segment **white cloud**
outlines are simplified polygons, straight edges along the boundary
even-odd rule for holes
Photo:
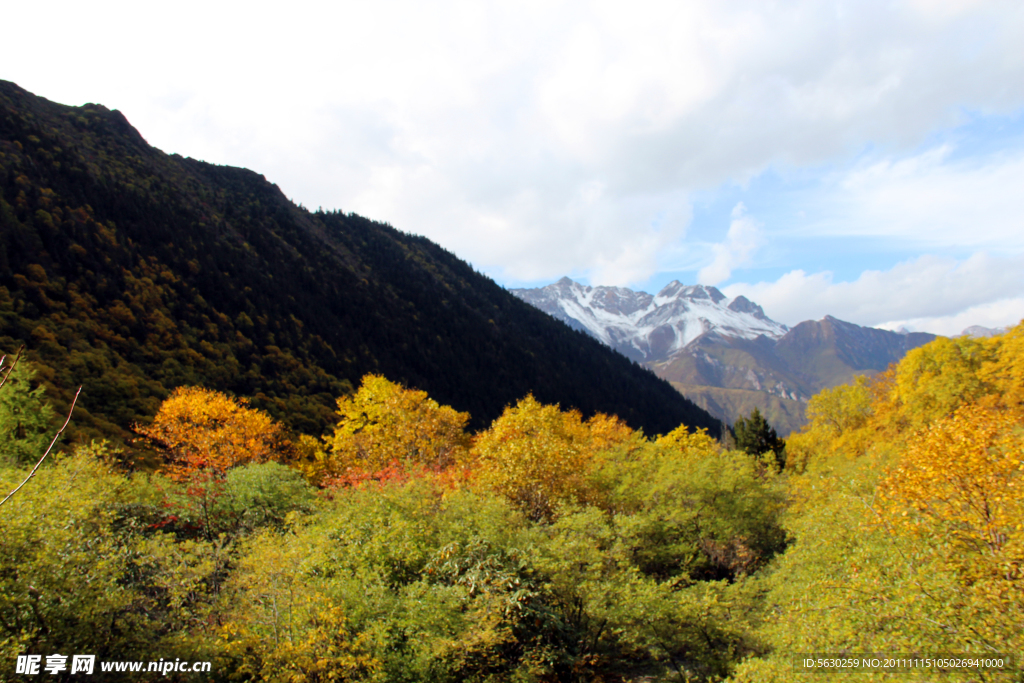
[[[1013,297],[975,306],[951,315],[890,321],[877,326],[894,331],[903,328],[912,331],[920,331],[949,336],[957,336],[969,327],[977,325],[990,328],[1001,328],[1013,326],[1024,320],[1024,297]]]
[[[6,33],[0,47],[3,76],[41,95],[73,105],[95,100],[123,111],[150,142],[167,151],[258,170],[306,206],[353,210],[430,237],[490,272],[524,280],[584,271],[605,283],[644,279],[686,232],[692,192],[750,178],[772,164],[818,164],[846,158],[869,145],[902,153],[961,120],[963,108],[986,113],[1014,112],[1024,103],[1024,6],[1017,2],[814,0],[767,4],[757,0],[630,3],[574,0],[330,3],[297,0],[289,4],[185,0],[175,5],[102,0],[86,3],[39,1],[6,6],[5,23],[25,29]],[[953,174],[941,191],[943,162],[903,180],[923,209],[902,223],[905,234],[930,230],[929,216],[944,217],[950,227],[970,220],[971,194],[944,213],[940,208],[962,173]],[[848,190],[865,198],[865,220],[899,210],[898,196],[886,197],[884,181],[866,177]],[[1006,188],[1019,172],[1007,166],[1003,175],[978,168],[973,189],[984,192],[986,177]],[[992,193],[977,195],[1010,217],[1018,204]],[[1005,237],[1010,229],[1001,226],[986,247]],[[876,169],[878,178],[894,176],[894,167]]]
[[[1024,308],[1017,308],[1017,302],[1024,300],[1024,256],[1001,258],[979,252],[965,260],[926,255],[897,265],[888,271],[865,271],[853,282],[834,282],[831,272],[807,273],[801,270],[790,271],[774,282],[740,283],[727,286],[722,290],[729,296],[744,295],[761,305],[769,317],[790,325],[830,315],[846,321],[869,326],[906,324],[908,328],[932,331],[921,327],[927,321],[963,320],[969,311],[984,313],[983,319],[967,324],[1003,325],[1016,323],[1024,314]],[[999,323],[997,314],[1005,316]]]
[[[1024,251],[1024,148],[978,156],[954,159],[955,147],[945,144],[905,157],[889,157],[860,165],[841,175],[818,197],[808,198],[821,218],[800,229],[803,234],[872,237],[924,249],[949,248]]]
[[[749,214],[741,201],[734,208],[731,214],[732,218],[725,242],[712,245],[713,261],[699,271],[697,278],[701,284],[716,285],[730,277],[733,270],[748,264],[754,251],[765,243],[759,224]]]

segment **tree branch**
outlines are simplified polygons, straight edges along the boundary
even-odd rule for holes
[[[0,507],[4,504],[20,490],[36,473],[43,462],[50,453],[55,444],[70,422],[71,417],[79,395],[82,389],[81,385],[74,397],[66,419],[64,423],[54,436],[49,446],[23,482],[13,490],[0,502]]]

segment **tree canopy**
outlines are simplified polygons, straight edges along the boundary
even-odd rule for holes
[[[262,411],[249,408],[245,399],[234,399],[222,393],[198,387],[183,387],[176,390],[161,405],[151,425],[136,425],[137,432],[155,441],[167,454],[170,460],[170,470],[174,476],[184,479],[200,470],[221,477],[229,468],[248,462],[261,462],[267,460],[280,451],[281,427]]]

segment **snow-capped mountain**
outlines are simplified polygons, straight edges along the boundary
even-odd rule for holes
[[[729,338],[754,339],[762,335],[774,340],[780,338],[788,331],[788,327],[766,317],[761,307],[741,296],[730,300],[716,288],[699,285],[686,286],[676,281],[671,282],[655,295],[619,287],[592,287],[580,284],[566,277],[551,285],[542,288],[510,290],[516,296],[574,327],[588,333],[624,354],[637,360],[649,362],[666,358],[683,349],[704,335],[712,334]]]
[[[901,333],[859,326],[827,316],[818,321],[804,321],[791,329],[766,317],[761,307],[741,296],[731,300],[713,287],[672,282],[655,295],[614,287],[589,287],[566,278],[543,288],[511,290],[516,296],[645,365],[699,405],[730,424],[757,407],[784,436],[806,422],[804,408],[809,398],[823,389],[852,381],[858,375],[879,373],[911,349],[931,341],[935,335],[905,331]]]
[[[1005,334],[1009,329],[1008,327],[990,328],[978,325],[973,325],[963,330],[959,336],[967,336],[975,338],[986,338]]]

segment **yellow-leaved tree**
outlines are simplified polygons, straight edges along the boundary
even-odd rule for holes
[[[982,340],[940,338],[907,354],[896,367],[866,385],[867,395],[853,387],[818,394],[808,407],[813,423],[791,442],[806,444],[811,459],[789,476],[788,527],[795,541],[766,579],[769,605],[763,634],[776,654],[741,665],[733,681],[791,681],[794,668],[783,652],[952,652],[998,658],[1024,649],[1024,456],[1024,323],[1005,335]],[[1020,666],[1013,662],[1003,671],[952,670],[944,673],[943,681],[1019,680]],[[889,680],[890,672],[863,672],[864,680]],[[935,670],[916,671],[921,680],[934,680]]]
[[[1016,326],[1003,335],[993,338],[987,342],[992,349],[991,354],[982,364],[979,375],[994,391],[996,398],[985,403],[999,405],[1018,412],[1024,410],[1024,323]]]
[[[929,343],[908,352],[898,365],[890,398],[896,405],[896,414],[901,430],[914,430],[926,427],[933,421],[950,415],[960,406],[992,393],[994,388],[979,371],[993,361],[1002,339],[997,337],[991,340],[962,337],[954,339],[939,337]]]
[[[312,569],[326,561],[324,550],[326,535],[311,539],[306,532],[302,543],[296,542],[296,534],[303,534],[301,527],[285,536],[268,530],[254,536],[241,547],[234,571],[224,587],[219,606],[223,611],[220,620],[219,643],[227,660],[248,680],[259,680],[271,683],[370,680],[380,664],[369,654],[366,634],[355,633],[336,597],[324,591],[322,573]]]
[[[808,401],[806,413],[809,422],[800,432],[790,436],[786,442],[787,468],[800,473],[805,471],[810,461],[816,457],[844,454],[849,457],[861,455],[873,436],[873,430],[865,429],[874,411],[872,400],[872,383],[864,377],[858,377],[853,384],[823,390]]]
[[[1024,548],[1020,541],[1024,523],[1024,439],[1020,419],[1008,411],[970,404],[957,409],[952,416],[939,420],[910,444],[898,465],[881,483],[879,490],[893,515],[894,525],[917,535],[954,541],[964,551],[991,555],[1001,553],[1010,543],[1019,555]],[[1022,555],[1013,559],[1019,566],[1024,560]]]
[[[702,428],[691,432],[686,425],[681,425],[674,430],[664,435],[658,437],[655,441],[656,445],[667,449],[684,460],[698,459],[720,454],[722,450],[721,445]]]
[[[168,474],[177,479],[188,479],[199,471],[219,477],[232,467],[249,462],[262,462],[270,459],[281,448],[282,428],[262,411],[248,407],[245,399],[230,397],[222,393],[200,387],[179,387],[164,401],[151,425],[135,425],[135,431],[151,439],[167,451],[169,457]]]
[[[936,422],[910,442],[897,465],[879,484],[879,498],[886,526],[909,547],[906,554],[956,578],[945,586],[942,597],[946,613],[932,617],[948,630],[957,630],[971,647],[990,652],[1019,652],[1024,645],[1020,624],[1024,616],[1024,550],[1024,425],[1014,410],[969,403]]]
[[[597,452],[627,442],[636,434],[632,429],[616,416],[598,413],[585,422],[589,435],[589,444],[592,451]]]
[[[469,438],[464,429],[470,415],[439,404],[422,391],[406,388],[379,375],[370,374],[363,377],[361,385],[354,395],[340,398],[337,402],[340,420],[328,443],[329,451],[322,453],[312,472],[314,479],[344,475],[347,471],[378,472],[392,466],[420,465],[438,471],[463,462],[469,446]]]
[[[520,507],[535,520],[549,516],[560,502],[577,501],[585,498],[586,474],[596,452],[629,439],[633,431],[616,418],[598,414],[585,423],[577,410],[561,411],[558,406],[542,404],[529,394],[513,407],[508,407],[489,429],[479,435],[472,452],[478,477],[481,484],[498,492]]]

